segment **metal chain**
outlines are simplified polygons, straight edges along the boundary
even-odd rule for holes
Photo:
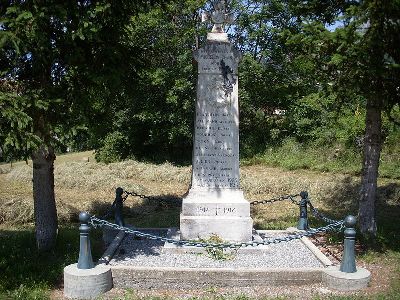
[[[276,202],[280,201],[289,200],[293,203],[297,205],[301,204],[300,203],[300,201],[295,201],[297,200],[293,199],[301,195],[300,194],[297,194],[293,195],[287,195],[269,199],[267,200],[257,200],[250,202],[250,205],[254,206],[260,204],[267,204]]]
[[[327,223],[335,223],[339,221],[337,220],[331,219],[326,216],[322,213],[317,210],[312,204],[310,200],[311,199],[308,199],[308,203],[312,213],[314,216],[321,219]]]
[[[181,202],[181,198],[173,198],[170,200],[168,200],[153,196],[149,196],[142,194],[137,193],[133,191],[128,191],[124,190],[124,195],[121,197],[124,203],[129,196],[138,197],[142,199],[146,199],[155,201],[159,201],[169,203],[175,202],[175,204],[179,203]],[[289,195],[281,196],[273,198],[266,200],[257,200],[250,202],[250,205],[253,206],[261,204],[267,204],[282,201],[289,200],[296,205],[300,205],[300,201],[296,201],[295,198],[300,196],[300,194],[295,194],[293,195]],[[116,201],[114,201],[111,206],[107,211],[101,218],[101,219],[105,219],[109,217],[112,213],[116,204]]]
[[[105,220],[100,219],[91,215],[90,222],[93,227],[98,227],[107,226],[114,229],[118,230],[122,230],[133,235],[153,240],[157,240],[162,242],[166,242],[182,246],[191,246],[209,248],[217,248],[221,249],[230,248],[235,248],[264,245],[274,244],[282,242],[288,242],[295,239],[299,239],[303,237],[310,236],[320,233],[336,229],[336,227],[341,227],[345,221],[341,220],[320,228],[312,229],[302,232],[292,234],[282,237],[264,239],[261,241],[244,242],[228,243],[211,243],[195,241],[183,240],[178,240],[159,236],[150,234],[135,230],[109,222]]]
[[[172,198],[169,200],[164,199],[159,197],[151,196],[149,196],[137,193],[133,191],[132,192],[126,191],[124,190],[125,195],[123,197],[123,201],[124,201],[130,196],[138,197],[142,199],[146,199],[151,200],[164,202],[169,203],[175,202],[175,204],[179,203],[181,202],[181,198]]]

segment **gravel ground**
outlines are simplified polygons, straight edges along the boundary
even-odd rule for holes
[[[132,238],[132,235],[126,235],[119,248],[110,263],[110,265],[152,267],[205,268],[253,268],[257,269],[272,268],[317,268],[323,266],[307,247],[299,240],[295,240],[269,245],[267,249],[258,252],[242,250],[228,255],[228,259],[217,259],[213,258],[207,253],[183,253],[177,254],[167,253],[163,253],[163,242],[152,240],[139,240]],[[147,231],[145,232],[166,236],[166,231]],[[268,237],[278,236],[282,236],[282,233],[268,233]]]

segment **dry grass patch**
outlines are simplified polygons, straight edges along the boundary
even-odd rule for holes
[[[107,164],[97,163],[92,160],[82,159],[82,155],[73,154],[70,156],[66,155],[56,160],[54,172],[55,178],[55,189],[58,215],[61,222],[65,221],[76,220],[79,211],[86,210],[95,213],[102,214],[111,204],[115,197],[115,189],[120,186],[127,190],[142,194],[155,196],[166,195],[181,196],[187,190],[190,179],[190,167],[176,167],[169,163],[157,165],[144,163],[131,160],[117,163]],[[33,221],[32,178],[32,166],[30,162],[15,165],[7,174],[0,174],[0,203],[7,208],[0,213],[0,222],[19,223]],[[144,205],[143,200],[130,197],[126,204],[132,207]],[[86,157],[88,152],[81,153]]]
[[[110,206],[115,196],[115,189],[120,186],[129,191],[152,196],[182,196],[187,190],[190,184],[191,167],[177,167],[168,162],[158,165],[130,160],[122,162],[107,164],[97,163],[91,158],[92,152],[82,152],[84,153],[59,156],[55,164],[55,187],[58,212],[60,221],[75,220],[79,210],[85,210],[100,214]],[[360,181],[358,177],[343,174],[323,173],[307,170],[286,171],[278,168],[269,168],[262,165],[251,165],[241,167],[241,185],[246,197],[249,201],[254,200],[266,199],[287,194],[296,194],[303,190],[307,190],[314,205],[322,211],[335,218],[340,218],[350,213],[356,213],[356,206]],[[32,168],[30,164],[21,163],[15,166],[6,174],[0,174],[1,199],[0,203],[5,208],[0,215],[0,222],[23,222],[32,220],[33,216],[31,184],[32,176]],[[252,211],[252,216],[258,228],[269,228],[269,223],[282,228],[295,225],[298,217],[298,208],[289,201],[257,206]],[[391,179],[380,179],[379,201],[386,205],[399,203],[400,187],[400,181]],[[129,197],[126,203],[134,211],[145,211],[141,208],[146,204],[140,199]]]

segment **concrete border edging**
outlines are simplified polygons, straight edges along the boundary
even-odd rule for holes
[[[354,273],[345,273],[340,271],[339,266],[331,266],[323,270],[322,277],[323,284],[332,289],[340,291],[353,291],[360,290],[367,287],[370,280],[371,274],[368,270],[357,266],[357,271]]]
[[[115,287],[128,288],[166,288],[173,289],[177,287],[182,288],[204,287],[208,286],[223,287],[239,287],[258,286],[268,284],[276,286],[283,285],[302,285],[321,282],[322,278],[321,269],[314,268],[302,269],[281,268],[257,269],[210,268],[196,268],[148,267],[111,266]]]
[[[110,287],[97,293],[94,287],[94,292],[97,296],[109,290],[112,286],[124,288],[187,288],[213,286],[226,287],[245,287],[269,284],[274,286],[285,285],[303,285],[313,283],[321,283],[328,288],[341,291],[355,291],[365,288],[370,280],[370,271],[358,267],[356,273],[346,273],[339,271],[339,266],[334,266],[330,260],[306,237],[300,239],[303,244],[321,263],[325,267],[319,268],[268,268],[264,269],[244,268],[196,268],[150,267],[128,266],[109,266],[108,264],[126,235],[125,231],[120,231],[106,250],[96,267],[102,266],[108,268],[111,279]],[[299,231],[289,228],[288,230],[260,231],[260,233],[273,232],[277,233]],[[78,290],[82,289],[81,295],[85,293],[85,288],[90,289],[85,282],[80,285],[85,284],[83,288],[78,285]],[[66,282],[64,294],[68,298],[73,298],[68,296],[68,287]],[[88,299],[96,297],[92,295],[83,295]],[[91,270],[78,270],[82,272]],[[64,273],[66,279],[66,270]]]
[[[111,269],[110,267],[103,264],[97,265],[93,268],[89,269],[78,269],[76,264],[72,264],[64,267],[64,297],[71,299],[92,299],[108,291],[112,288],[113,284]]]
[[[122,230],[118,232],[118,233],[108,247],[102,256],[99,260],[98,264],[103,264],[107,265],[109,263],[113,256],[115,252],[123,240],[126,234],[125,231]]]
[[[327,256],[319,250],[319,248],[312,243],[308,237],[303,237],[300,239],[303,243],[316,257],[325,267],[330,266],[334,265],[333,264]]]
[[[300,238],[301,241],[325,267],[332,266],[333,264],[329,258],[323,253],[319,250],[319,249],[309,238],[304,236],[305,237]],[[302,230],[300,230],[294,227],[290,227],[285,230],[288,232],[305,232]]]

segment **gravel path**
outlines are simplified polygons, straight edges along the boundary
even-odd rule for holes
[[[244,250],[228,255],[228,259],[223,260],[221,259],[217,260],[213,258],[207,253],[183,253],[177,254],[167,253],[163,253],[163,243],[158,241],[143,239],[145,240],[139,240],[132,238],[132,235],[126,235],[119,248],[110,263],[110,265],[116,265],[150,267],[167,267],[190,268],[231,268],[235,269],[242,268],[254,268],[258,269],[271,268],[317,268],[323,266],[307,247],[299,240],[294,240],[270,245],[264,250],[257,252]],[[166,230],[162,231],[147,231],[145,232],[166,236]],[[281,236],[285,234],[275,233],[268,233],[268,237]]]

